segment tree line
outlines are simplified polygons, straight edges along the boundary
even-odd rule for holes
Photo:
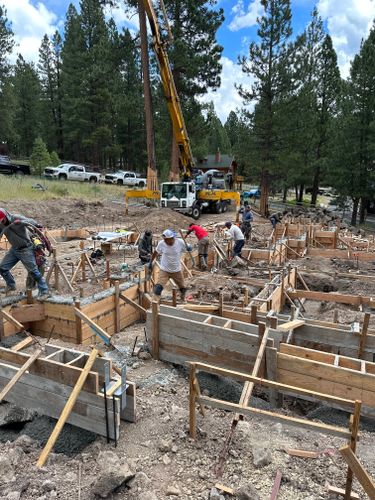
[[[352,62],[348,79],[341,78],[333,44],[316,9],[302,34],[293,36],[290,0],[262,0],[264,11],[258,20],[257,38],[250,43],[248,54],[239,58],[238,63],[253,85],[236,87],[243,101],[243,107],[232,111],[223,126],[212,103],[204,106],[200,99],[205,93],[220,87],[221,57],[223,48],[217,43],[217,32],[224,20],[223,11],[207,0],[164,0],[173,35],[168,51],[175,82],[180,98],[195,157],[200,159],[219,150],[235,157],[242,173],[250,181],[260,185],[263,195],[273,190],[283,190],[285,199],[289,188],[295,189],[297,202],[302,202],[305,188],[311,187],[311,204],[316,204],[320,185],[331,185],[344,198],[349,197],[353,202],[352,222],[356,223],[357,211],[362,222],[373,193],[375,162],[375,30],[374,25]],[[41,141],[58,157],[107,168],[120,167],[144,171],[147,164],[143,90],[139,34],[128,29],[119,30],[113,19],[106,19],[101,0],[81,0],[78,11],[73,5],[68,6],[63,33],[56,32],[51,38],[45,35],[41,41],[38,63],[26,62],[20,53],[14,65],[9,63],[9,54],[15,50],[13,33],[5,9],[0,6],[0,142],[6,142],[14,156],[30,156],[37,138],[40,155]],[[155,130],[156,159],[160,178],[166,177],[170,165],[173,147],[170,122],[155,60],[151,58],[151,89]],[[135,12],[136,1],[120,5]],[[264,196],[262,211],[267,212],[267,196]]]

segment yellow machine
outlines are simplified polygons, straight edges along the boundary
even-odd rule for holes
[[[189,139],[183,116],[182,110],[177,92],[166,49],[160,33],[158,20],[150,0],[143,0],[146,13],[148,17],[153,39],[152,45],[158,61],[162,83],[172,124],[174,138],[177,144],[179,152],[179,166],[181,182],[162,183],[160,191],[148,189],[140,190],[129,190],[125,193],[126,209],[127,210],[129,198],[144,198],[150,200],[161,200],[161,206],[169,207],[192,216],[194,219],[198,219],[203,208],[220,213],[226,211],[228,201],[233,200],[239,207],[240,201],[240,196],[238,192],[228,191],[221,189],[196,189],[195,184],[191,181],[194,162]]]

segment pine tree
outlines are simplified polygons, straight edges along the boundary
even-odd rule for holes
[[[43,140],[39,137],[37,137],[34,142],[32,152],[30,158],[30,164],[33,174],[36,175],[41,176],[43,169],[51,165],[51,158],[47,150],[46,145]]]
[[[70,3],[67,12],[64,33],[65,31],[65,38],[61,53],[62,62],[61,71],[62,115],[64,142],[64,156],[79,161],[83,161],[85,157],[81,147],[87,128],[87,111],[85,105],[86,100],[85,83],[86,60],[85,55],[86,50],[80,17],[77,12],[76,8]]]
[[[225,129],[230,142],[231,148],[232,150],[238,141],[239,128],[240,124],[239,123],[239,119],[237,115],[233,110],[229,114],[224,126]]]
[[[16,138],[14,123],[14,95],[12,86],[9,77],[9,64],[8,57],[14,46],[14,36],[10,26],[5,8],[0,5],[0,108],[1,112],[0,127],[0,142],[8,143],[10,147],[15,142]]]
[[[214,104],[212,102],[208,104],[207,119],[207,126],[208,130],[207,139],[207,146],[209,154],[214,154],[218,151],[225,154],[230,153],[231,147],[229,139],[226,130],[222,124],[216,113],[214,108]]]
[[[54,167],[58,166],[61,162],[61,161],[56,151],[52,151],[50,154],[50,165]]]
[[[268,209],[268,194],[270,178],[270,174],[278,168],[278,154],[280,147],[279,130],[277,120],[277,113],[284,95],[288,94],[290,83],[290,76],[287,70],[290,63],[290,53],[288,42],[292,32],[291,23],[291,17],[290,0],[262,0],[261,3],[264,8],[264,13],[258,20],[259,25],[258,32],[259,42],[251,42],[249,49],[249,57],[240,57],[239,61],[245,74],[256,79],[250,91],[246,90],[243,86],[239,86],[239,92],[246,106],[255,101],[258,103],[253,114],[253,130],[256,137],[254,142],[256,163],[261,175],[261,213],[266,216]]]
[[[335,133],[335,148],[331,148],[331,163],[333,167],[330,172],[332,183],[341,195],[350,196],[353,202],[351,225],[357,224],[357,213],[361,198],[365,208],[365,200],[373,198],[373,187],[375,183],[375,150],[374,146],[375,140],[375,24],[374,24],[367,39],[361,45],[359,54],[355,56],[351,66],[350,78],[344,85],[343,97],[340,102],[338,117],[332,129]]]
[[[48,35],[44,35],[41,46],[39,50],[39,60],[38,69],[42,87],[44,115],[43,126],[44,130],[43,135],[47,140],[49,148],[57,148],[61,153],[63,149],[62,125],[61,106],[61,46],[62,42],[60,34],[56,31],[51,40]]]
[[[176,88],[180,98],[184,114],[185,121],[191,142],[197,144],[199,148],[203,145],[204,139],[201,134],[201,130],[191,125],[195,118],[190,111],[196,112],[198,103],[194,102],[198,96],[205,94],[208,90],[219,87],[221,67],[220,59],[223,48],[219,45],[216,38],[217,32],[224,20],[223,9],[215,10],[216,0],[209,2],[205,0],[168,0],[165,4],[168,17],[173,35],[174,41],[169,50],[169,56]],[[172,146],[171,164],[172,172],[177,176],[179,171],[178,166],[178,151],[174,140]]]
[[[27,63],[20,54],[15,65],[13,81],[15,96],[15,125],[18,136],[17,152],[22,155],[29,156],[33,147],[34,140],[38,136],[40,129],[40,104],[41,88],[37,73],[33,64]]]
[[[2,79],[7,75],[9,68],[8,56],[11,53],[14,46],[14,37],[9,21],[7,17],[7,12],[4,6],[0,6],[0,88],[1,90]]]

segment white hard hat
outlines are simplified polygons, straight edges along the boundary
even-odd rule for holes
[[[170,229],[165,230],[162,234],[163,238],[174,238],[176,235],[174,231]]]

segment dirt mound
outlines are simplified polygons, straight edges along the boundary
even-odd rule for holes
[[[338,290],[337,286],[333,277],[323,273],[306,273],[300,272],[303,278],[309,288],[314,291],[329,292],[336,291]]]

